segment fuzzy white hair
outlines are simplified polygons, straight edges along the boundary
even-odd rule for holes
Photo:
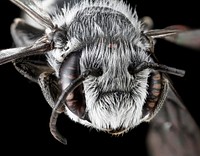
[[[83,71],[87,69],[102,68],[103,73],[100,77],[90,76],[84,83],[84,88],[88,115],[94,127],[101,130],[106,129],[116,129],[120,127],[127,129],[133,128],[141,122],[142,112],[145,101],[147,94],[147,86],[148,88],[147,80],[150,72],[149,70],[145,70],[133,76],[129,73],[128,68],[130,64],[134,63],[138,64],[144,61],[149,61],[149,58],[146,53],[142,50],[134,49],[134,43],[118,41],[118,47],[112,47],[111,49],[107,43],[101,40],[93,45],[89,45],[84,50],[83,48],[81,61],[80,63]]]
[[[93,42],[97,38],[109,36],[116,38],[116,36],[120,36],[126,40],[129,40],[142,49],[146,48],[150,45],[145,45],[141,41],[141,36],[140,36],[142,29],[141,24],[138,19],[136,12],[131,9],[131,7],[121,0],[108,0],[96,1],[84,0],[80,3],[75,4],[72,8],[67,7],[71,5],[64,4],[63,8],[57,10],[53,13],[52,18],[54,24],[66,31],[68,39],[65,44],[65,48],[64,49],[54,50],[48,53],[49,62],[52,67],[58,72],[59,70],[60,64],[69,53],[81,48],[82,45]],[[109,19],[106,18],[109,13],[110,15]],[[124,24],[124,21],[129,23]],[[67,52],[65,49],[68,49]],[[101,16],[101,18],[98,17]]]
[[[147,69],[133,76],[129,73],[128,68],[130,64],[137,65],[145,61],[150,62],[149,57],[146,52],[149,45],[143,42],[142,34],[141,36],[142,29],[141,24],[138,20],[137,14],[127,4],[120,0],[108,0],[96,1],[84,0],[83,2],[75,4],[72,8],[69,7],[65,4],[62,9],[58,10],[52,15],[53,23],[63,30],[63,31],[67,37],[66,43],[64,43],[63,49],[52,50],[48,54],[48,61],[55,71],[57,76],[59,75],[59,69],[62,62],[69,53],[78,51],[82,51],[80,62],[81,71],[93,68],[102,68],[103,74],[98,77],[91,76],[83,82],[86,101],[86,110],[91,123],[85,121],[77,117],[66,108],[68,111],[65,113],[72,119],[85,125],[94,127],[101,130],[110,129],[117,129],[121,127],[127,130],[136,126],[142,122],[142,111],[147,95],[147,89],[148,85],[147,80],[151,70]]]

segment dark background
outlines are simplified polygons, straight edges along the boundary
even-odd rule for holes
[[[96,130],[87,128],[72,121],[62,114],[60,117],[58,123],[60,131],[68,138],[68,145],[64,146],[53,138],[49,131],[49,120],[51,113],[51,109],[43,97],[43,96],[38,85],[26,79],[16,71],[11,63],[0,66],[0,119],[1,123],[0,144],[1,142],[0,151],[6,153],[3,155],[9,155],[12,151],[16,154],[25,154],[47,152],[67,155],[71,153],[75,154],[80,153],[84,155],[89,153],[96,154],[112,152],[113,153],[122,152],[124,156],[125,154],[146,156],[145,140],[148,130],[148,124],[142,124],[130,132],[119,137],[114,137],[102,132],[97,132]],[[199,126],[200,125],[199,104],[199,92],[200,84],[199,80],[200,52],[186,48],[180,47],[171,43],[162,40],[158,40],[156,46],[156,55],[163,64],[186,70],[186,75],[182,78],[174,76],[171,76],[175,87],[184,101],[186,106]],[[193,28],[200,28],[199,13],[198,5],[194,3],[194,0],[183,3],[183,2],[174,0],[153,2],[145,0],[128,1],[134,7],[136,3],[139,17],[148,16],[152,17],[155,23],[155,28],[163,28],[170,25],[177,24],[187,25]],[[0,38],[0,49],[3,49],[11,47],[12,41],[10,34],[10,25],[15,17],[19,17],[20,13],[20,9],[7,0],[8,1],[0,1],[0,28],[1,33]],[[18,147],[14,150],[11,150],[15,147]]]

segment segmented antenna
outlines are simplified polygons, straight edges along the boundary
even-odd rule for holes
[[[183,70],[178,69],[171,67],[165,65],[152,62],[143,62],[135,68],[134,71],[135,74],[145,69],[149,68],[154,69],[160,71],[164,73],[166,73],[182,77],[185,75],[185,71]]]
[[[59,141],[64,144],[67,144],[67,142],[66,138],[62,136],[59,132],[56,127],[57,119],[59,115],[63,111],[62,108],[65,102],[68,95],[75,89],[82,84],[83,81],[90,75],[98,76],[99,74],[99,69],[88,69],[82,73],[79,77],[70,83],[68,87],[66,87],[60,96],[54,108],[53,109],[50,120],[49,127],[50,125],[50,130],[53,136]]]
[[[70,93],[75,89],[91,74],[91,70],[87,69],[89,70],[87,70],[81,74],[78,78],[71,82],[67,88],[65,89],[64,90],[58,100],[54,108],[53,109],[50,120],[49,127],[50,125],[50,130],[53,136],[59,141],[64,144],[68,144],[67,143],[66,137],[65,139],[59,132],[56,127],[57,119],[59,114],[63,112],[59,110],[62,109],[63,104],[64,105],[66,98],[69,94]]]

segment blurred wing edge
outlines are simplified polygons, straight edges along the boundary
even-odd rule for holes
[[[167,36],[164,38],[165,40],[175,44],[181,46],[195,50],[200,50],[200,29],[192,29],[185,27],[187,26],[183,26],[179,25],[181,26],[172,26],[167,28],[167,29],[172,28],[177,28],[177,30],[182,30],[182,32],[176,34],[171,36]]]
[[[199,156],[200,152],[200,130],[197,124],[193,118],[190,113],[184,105],[182,101],[171,84],[170,83],[170,88],[165,102],[162,108],[155,118],[150,121],[150,126],[147,138],[147,146],[150,156],[170,156],[168,155],[175,156]]]
[[[154,23],[151,17],[147,16],[145,16],[140,20],[142,24],[144,31],[147,36],[151,36],[153,38],[161,38],[165,40],[174,44],[188,48],[199,51],[200,49],[200,28],[190,28],[189,26],[183,25],[173,25],[166,27],[163,29],[153,29],[154,25]]]

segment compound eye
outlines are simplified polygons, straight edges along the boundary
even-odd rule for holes
[[[80,75],[80,64],[79,64],[81,52],[77,51],[78,52],[74,52],[68,55],[64,60],[60,68],[60,74],[59,72],[60,80],[61,84],[63,89],[64,89],[74,80]]]
[[[82,118],[84,117],[86,105],[85,104],[84,88],[82,84],[83,80],[80,80],[79,77],[81,75],[80,68],[80,63],[81,51],[74,51],[74,52],[69,54],[64,60],[60,68],[60,76],[59,74],[60,79],[59,82],[61,86],[62,90],[61,98],[66,92],[68,94],[62,99],[64,100],[63,103],[68,107],[70,111],[80,118]]]

